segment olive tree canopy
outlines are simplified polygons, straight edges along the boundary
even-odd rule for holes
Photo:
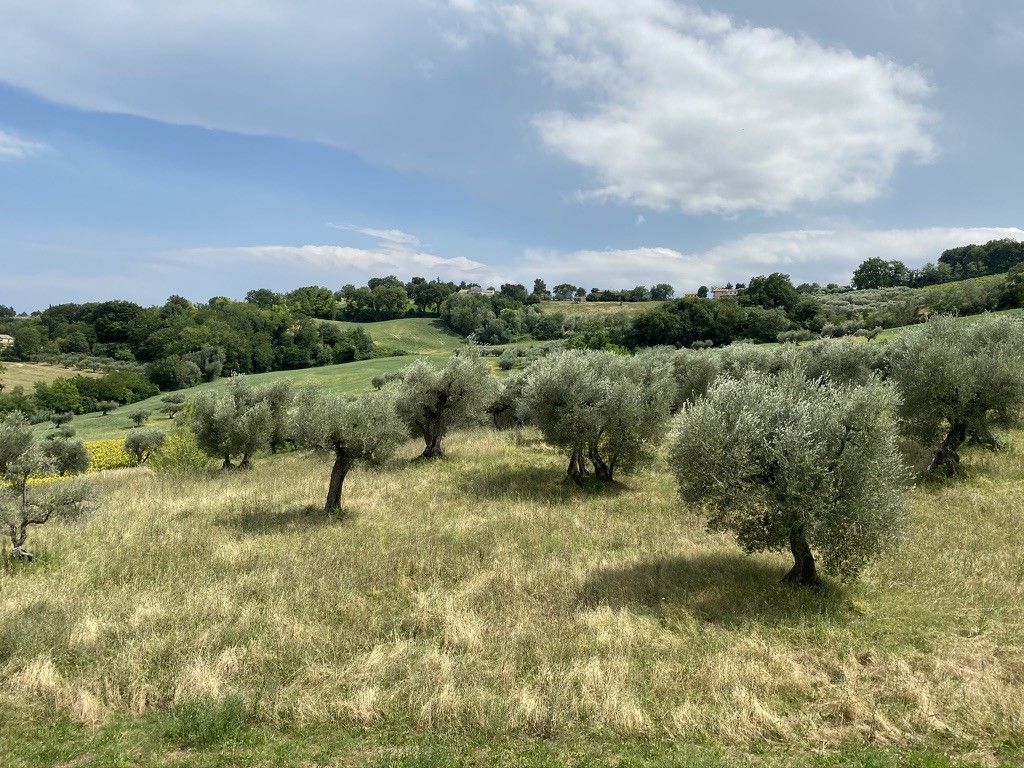
[[[70,518],[80,515],[85,509],[89,496],[87,487],[75,481],[62,481],[34,487],[29,485],[29,478],[34,475],[58,474],[63,475],[83,471],[81,455],[85,450],[80,441],[75,441],[82,451],[70,448],[50,457],[37,445],[29,422],[20,412],[13,412],[0,423],[0,521],[10,539],[15,557],[32,561],[35,557],[24,548],[30,527],[44,524],[53,518]]]
[[[948,316],[932,318],[922,329],[910,332],[893,342],[891,354],[891,376],[900,389],[903,399],[903,412],[910,434],[924,445],[936,447],[928,471],[955,471],[960,461],[959,448],[969,438],[994,446],[993,427],[1011,424],[1024,406],[1024,321],[998,316],[981,317],[971,322]]]
[[[442,441],[450,430],[458,426],[483,420],[497,389],[497,384],[487,365],[479,355],[455,355],[440,369],[424,361],[417,361],[405,369],[399,383],[396,404],[397,411],[413,437],[423,437],[425,442],[423,457],[430,458],[443,456]]]
[[[841,578],[853,577],[890,542],[899,528],[903,515],[904,471],[897,448],[897,397],[892,388],[875,380],[862,387],[843,388],[823,385],[792,372],[777,377],[755,373],[737,380],[724,380],[678,416],[670,436],[669,463],[683,500],[700,506],[711,530],[733,532],[746,552],[791,549],[795,564],[784,579],[811,586],[818,582],[814,551],[826,569]]]
[[[612,481],[617,468],[630,469],[646,459],[663,433],[676,392],[671,356],[659,353],[646,353],[630,357],[602,351],[570,350],[537,360],[527,371],[523,395],[530,419],[541,431],[546,442],[563,450],[569,455],[568,476],[580,483],[587,474],[587,462],[592,463],[597,479]]]
[[[406,426],[399,418],[395,408],[394,393],[386,390],[364,394],[354,399],[347,399],[337,393],[314,387],[309,387],[300,391],[295,399],[292,412],[292,433],[297,445],[301,448],[333,455],[333,466],[324,510],[330,513],[343,505],[343,487],[346,476],[356,462],[379,463],[391,456],[395,449],[407,436]]]
[[[273,433],[274,419],[271,406],[261,389],[256,388],[240,377],[231,382],[228,393],[206,392],[195,398],[190,409],[190,422],[198,445],[208,455],[222,459],[224,468],[232,468],[232,457],[240,457],[239,468],[249,468],[254,453],[268,447]]]

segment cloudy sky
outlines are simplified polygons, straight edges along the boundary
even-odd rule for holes
[[[781,269],[799,281],[846,282],[857,262],[874,255],[920,264],[952,246],[1006,236],[1023,238],[1024,4],[1016,0],[717,0],[691,5],[668,0],[287,0],[89,0],[0,0],[0,302],[29,310],[62,301],[122,297],[154,303],[175,292],[197,299],[315,283],[336,287],[389,273],[481,282],[546,280],[604,287],[670,282],[680,291]]]

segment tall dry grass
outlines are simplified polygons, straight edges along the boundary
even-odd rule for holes
[[[728,537],[706,534],[697,518],[676,501],[670,479],[661,469],[626,478],[622,488],[596,496],[563,484],[563,458],[538,443],[482,432],[456,436],[444,462],[412,462],[414,445],[382,472],[357,471],[349,478],[346,519],[325,518],[317,509],[326,490],[327,467],[309,457],[289,456],[260,460],[253,471],[183,479],[140,470],[101,479],[101,508],[85,525],[40,529],[31,544],[42,560],[32,568],[8,564],[0,576],[0,695],[16,702],[52,707],[86,723],[200,698],[239,695],[266,721],[555,734],[596,731],[748,746],[765,739],[814,749],[851,741],[906,745],[940,742],[980,756],[1024,735],[1024,585],[1024,458],[1019,451],[971,457],[969,480],[913,493],[910,530],[898,553],[871,568],[859,585],[814,593],[781,586],[786,558],[742,555]]]

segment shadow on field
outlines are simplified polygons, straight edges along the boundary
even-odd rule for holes
[[[478,499],[487,500],[505,500],[511,498],[542,502],[567,502],[584,494],[596,496],[615,496],[629,489],[617,482],[606,485],[590,479],[585,485],[580,486],[568,480],[564,470],[551,467],[525,466],[509,463],[503,463],[488,468],[484,471],[467,471],[462,478],[459,487],[460,492]]]
[[[578,598],[580,607],[608,606],[614,608],[638,607],[656,613],[686,611],[703,621],[731,625],[755,622],[769,625],[792,623],[814,618],[844,618],[853,608],[842,587],[829,583],[818,591],[782,584],[783,569],[755,558],[738,554],[710,554],[644,561],[617,568],[599,570],[591,574],[581,589]]]
[[[219,524],[246,534],[261,533],[266,534],[296,531],[307,531],[313,528],[337,523],[346,518],[347,513],[333,514],[326,514],[321,506],[313,505],[306,505],[273,510],[256,509],[243,511],[239,514],[220,520]]]

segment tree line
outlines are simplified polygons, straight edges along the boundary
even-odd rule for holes
[[[910,268],[901,260],[887,260],[876,257],[868,259],[859,265],[853,274],[852,286],[857,289],[869,289],[899,287],[923,287],[990,275],[1006,273],[1015,267],[1024,264],[1024,242],[1008,239],[991,240],[983,245],[976,244],[945,250],[936,263],[928,263],[917,269]]]

